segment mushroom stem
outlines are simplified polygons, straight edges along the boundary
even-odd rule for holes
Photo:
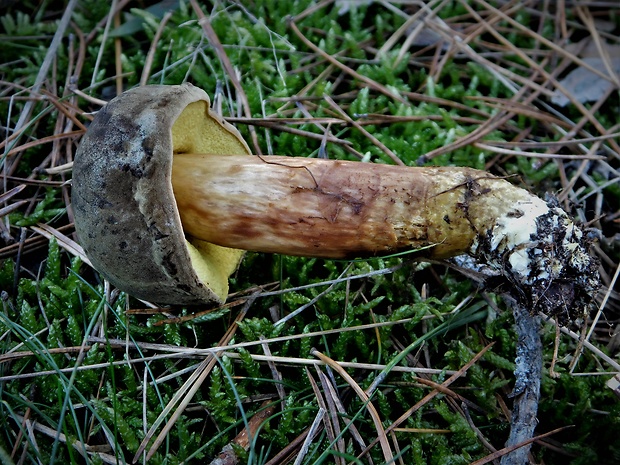
[[[371,256],[434,245],[427,255],[435,257],[451,256],[467,251],[475,237],[471,225],[463,223],[464,214],[450,198],[460,194],[451,190],[464,181],[463,171],[443,168],[409,169],[393,166],[352,162],[276,156],[259,157],[182,154],[174,156],[172,182],[177,205],[186,234],[222,246],[256,251],[328,258]]]
[[[561,208],[486,172],[467,168],[433,167],[402,167],[356,162],[275,156],[182,154],[174,154],[172,168],[172,183],[178,210],[186,235],[221,246],[254,251],[329,258],[347,258],[381,255],[417,249],[421,258],[445,258],[468,253],[495,271],[496,275],[513,285],[527,308],[558,316],[579,310],[598,285],[596,261],[588,254],[589,241]]]
[[[406,168],[379,164],[277,156],[260,157],[183,154],[173,157],[173,189],[185,232],[194,237],[223,246],[255,251],[328,258],[344,258],[379,255],[431,246],[424,256],[435,258],[443,258],[468,252],[477,237],[479,229],[493,217],[485,211],[508,210],[516,200],[531,203],[539,199],[505,181],[476,170],[459,168]],[[499,196],[493,189],[512,192],[511,197]]]

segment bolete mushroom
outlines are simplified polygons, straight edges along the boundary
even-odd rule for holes
[[[254,156],[236,129],[211,110],[208,94],[189,84],[177,86],[142,86],[123,93],[99,111],[82,140],[74,161],[73,204],[77,234],[93,264],[111,283],[137,297],[161,303],[183,305],[222,301],[226,298],[228,277],[237,267],[245,250],[330,258],[352,258],[421,249],[418,253],[422,258],[445,258],[467,253],[496,272],[498,282],[509,283],[513,296],[532,310],[565,318],[571,312],[580,312],[599,285],[596,261],[588,254],[589,238],[554,201],[545,201],[505,180],[479,170],[449,167],[401,167],[369,163],[274,156]]]

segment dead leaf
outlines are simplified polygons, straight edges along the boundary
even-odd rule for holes
[[[598,100],[615,85],[613,81],[618,78],[606,79],[580,65],[558,83],[577,101],[583,103]],[[604,73],[608,73],[604,58],[601,55],[595,43],[590,37],[581,42],[567,46],[566,50],[576,54],[588,65]],[[604,51],[609,58],[612,70],[616,76],[620,76],[620,45],[613,45],[603,41]],[[554,104],[564,107],[570,102],[570,97],[557,89],[551,100]]]

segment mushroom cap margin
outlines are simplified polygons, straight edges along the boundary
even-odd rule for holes
[[[209,97],[203,90],[190,84],[174,86],[142,86],[127,91],[112,100],[98,112],[83,138],[76,153],[73,170],[72,201],[77,235],[87,255],[100,274],[117,287],[140,299],[166,304],[191,305],[223,302],[226,292],[213,291],[201,278],[192,263],[197,253],[190,254],[191,245],[186,241],[173,193],[171,179],[173,151],[172,127],[184,110],[192,103],[205,101],[206,118],[211,118],[248,154],[252,153],[236,129],[210,110]],[[230,258],[235,263],[227,263],[225,280],[237,267],[243,253],[230,253],[231,249],[219,251],[219,256]]]

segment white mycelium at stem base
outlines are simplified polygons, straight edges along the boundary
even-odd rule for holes
[[[222,246],[256,251],[330,258],[347,258],[381,255],[422,248],[421,256],[431,258],[443,258],[468,253],[492,267],[511,284],[517,287],[516,295],[527,307],[565,318],[569,312],[582,310],[587,294],[597,288],[596,265],[589,255],[582,231],[574,225],[565,212],[507,181],[477,170],[462,168],[412,168],[352,162],[271,156],[263,157],[175,154],[172,181],[176,200],[186,234]]]

